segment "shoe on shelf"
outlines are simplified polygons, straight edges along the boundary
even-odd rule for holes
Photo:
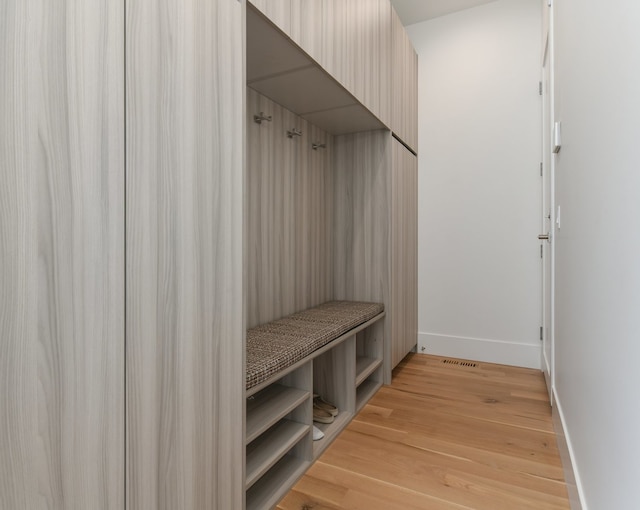
[[[316,406],[314,402],[313,411],[313,421],[320,423],[329,424],[334,421],[334,416],[326,410]]]
[[[324,434],[319,428],[314,425],[313,428],[313,441],[316,441],[321,439],[324,438]]]
[[[339,412],[338,408],[334,405],[326,401],[318,394],[314,394],[313,405],[314,403],[314,408],[317,407],[326,411],[330,413],[333,417],[337,416]]]

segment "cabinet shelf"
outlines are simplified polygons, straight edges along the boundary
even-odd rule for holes
[[[367,379],[357,388],[356,395],[356,411],[359,411],[366,403],[378,390],[382,385],[382,383],[371,379]]]
[[[289,452],[289,450],[309,432],[311,427],[307,424],[303,424],[287,420],[282,420],[260,436],[247,446],[246,451],[246,489],[250,488],[254,483],[285,455]]]
[[[314,422],[314,425],[322,431],[325,435],[323,439],[313,442],[313,455],[315,459],[328,447],[335,438],[346,426],[350,422],[354,415],[351,413],[345,411],[341,411],[335,418],[333,423],[327,424],[318,423]]]
[[[294,483],[301,477],[312,462],[287,455],[277,463],[247,491],[246,500],[246,506],[247,510],[267,510],[273,508],[286,494]]]
[[[356,360],[356,387],[360,386],[382,363],[382,359],[371,358],[367,357],[358,357]]]
[[[247,415],[246,420],[246,444],[249,444],[261,434],[309,398],[310,392],[277,384],[273,384],[246,400]]]

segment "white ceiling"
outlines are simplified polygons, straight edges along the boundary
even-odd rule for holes
[[[489,3],[496,0],[391,0],[391,1],[399,16],[405,26],[459,11],[469,8]]]

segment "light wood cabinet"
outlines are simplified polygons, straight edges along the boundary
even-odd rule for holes
[[[294,41],[386,125],[390,125],[391,37],[390,5],[388,0],[301,0],[292,4],[291,31],[288,33]]]
[[[418,59],[410,40],[395,10],[391,7],[392,17],[392,35],[391,96],[392,106],[391,129],[398,138],[416,154],[418,147]]]
[[[244,487],[242,477],[244,358],[244,292],[243,279],[244,227],[244,121],[245,93],[243,59],[243,4],[236,1],[206,2],[163,0],[131,0],[127,2],[127,139],[126,156],[127,368],[127,509],[132,510],[155,509],[241,509]]]
[[[0,510],[37,510],[70,508],[121,509],[124,498],[124,146],[124,62],[123,33],[124,3],[105,0],[40,1],[4,0],[0,11],[0,213]]]
[[[414,348],[417,343],[417,199],[417,157],[394,138],[392,142],[391,199],[391,308],[389,315],[390,321],[391,356],[392,368],[396,366],[408,352]]]

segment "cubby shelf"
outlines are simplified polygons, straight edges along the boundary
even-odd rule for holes
[[[356,387],[359,387],[382,363],[382,359],[371,358],[367,357],[358,357],[356,360]]]
[[[301,459],[290,455],[286,455],[281,459],[263,476],[247,491],[246,498],[246,506],[247,510],[261,510],[273,508],[278,502],[289,490],[292,484],[307,470],[311,463],[310,461]]]
[[[277,384],[273,384],[258,393],[247,399],[246,406],[247,411],[246,424],[246,444],[251,442],[302,403],[310,397],[310,392]]]
[[[331,443],[335,438],[346,426],[350,422],[354,415],[346,411],[342,411],[335,417],[334,422],[330,424],[314,423],[314,425],[322,431],[325,435],[323,439],[313,442],[313,452],[314,458],[317,458]]]
[[[371,379],[367,379],[357,388],[356,395],[356,412],[360,410],[367,402],[377,391],[382,385],[382,383]]]
[[[288,453],[290,449],[308,433],[311,427],[307,424],[303,424],[287,420],[282,420],[265,432],[247,446],[246,453],[246,488],[249,488],[281,458]]]

